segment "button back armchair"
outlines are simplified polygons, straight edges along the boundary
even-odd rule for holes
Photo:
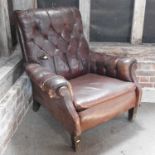
[[[90,50],[83,33],[83,29],[80,12],[75,8],[59,8],[57,9],[41,9],[22,11],[16,11],[17,26],[20,43],[25,61],[26,71],[31,79],[33,90],[33,96],[34,100],[33,107],[34,111],[38,110],[41,104],[45,106],[52,115],[68,130],[71,135],[72,145],[76,151],[80,142],[80,137],[81,133],[107,121],[127,111],[129,112],[129,120],[132,120],[140,102],[141,96],[141,89],[136,80],[135,71],[137,63],[135,59],[123,58],[94,52]]]

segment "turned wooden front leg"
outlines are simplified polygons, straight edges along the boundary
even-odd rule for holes
[[[73,148],[75,152],[79,150],[80,144],[80,136],[71,135],[72,147]]]

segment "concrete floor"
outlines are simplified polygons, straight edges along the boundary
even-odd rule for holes
[[[145,103],[140,107],[139,112],[135,121],[130,124],[127,120],[127,115],[125,114],[110,121],[93,129],[86,132],[82,135],[81,144],[81,149],[79,153],[74,153],[70,147],[71,143],[69,134],[63,130],[60,124],[55,121],[48,113],[44,108],[41,108],[39,112],[36,113],[31,110],[27,115],[20,126],[9,145],[4,155],[66,155],[73,155],[77,154],[82,155],[155,155],[155,104],[151,104]]]

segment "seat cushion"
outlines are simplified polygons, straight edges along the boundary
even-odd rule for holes
[[[136,88],[135,84],[131,82],[127,82],[112,78],[105,76],[94,74],[89,73],[89,74],[84,75],[74,79],[70,80],[71,85],[72,85],[74,97],[74,104],[76,108],[77,111],[82,111],[87,109],[91,107],[109,100],[120,96],[135,90]]]

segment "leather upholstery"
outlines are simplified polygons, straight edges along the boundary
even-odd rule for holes
[[[101,124],[102,123],[106,122],[116,116],[134,107],[135,107],[136,99],[136,93],[133,91],[132,91],[113,99],[108,100],[102,103],[88,109],[79,113],[80,118],[81,122],[81,128],[82,132],[89,129]]]
[[[133,66],[133,65],[137,63],[135,59],[119,57],[118,56],[104,55],[106,54],[97,53],[92,51],[90,54],[90,71],[93,73],[97,73],[103,75],[105,75],[116,78],[126,81],[133,81],[133,75],[131,74]]]
[[[29,64],[26,66],[26,70],[29,76],[34,83],[44,91],[50,95],[51,97],[56,96],[56,93],[58,93],[58,89],[63,86],[65,86],[69,88],[70,88],[70,85],[68,81],[63,77],[50,72],[49,70],[43,67],[38,64]]]
[[[49,69],[50,71],[63,76],[69,79],[85,74],[88,70],[88,60],[89,48],[87,43],[84,37],[80,13],[77,9],[69,8],[71,9],[64,9],[56,10],[58,9],[44,10],[29,10],[24,12],[18,11],[16,13],[18,17],[19,30],[22,34],[23,41],[22,43],[24,47],[24,52],[23,50],[25,60],[30,63],[37,63]]]
[[[134,83],[129,82],[125,82],[120,80],[104,76],[102,76],[95,74],[89,74],[91,73],[84,75],[74,79],[70,80],[70,82],[72,86],[74,97],[74,102],[75,106],[78,111],[82,111],[87,109],[91,107],[109,100],[109,99],[113,99],[122,95],[126,94],[126,93],[135,91],[136,87]]]
[[[52,113],[53,116],[61,122],[66,129],[70,132],[78,135],[81,134],[80,120],[75,108],[73,104],[72,103],[73,99],[72,98],[72,94],[70,86],[70,83],[61,76],[54,74],[50,72],[46,69],[37,64],[28,64],[26,68],[26,70],[32,81],[33,89],[33,95],[34,99],[38,101],[40,103],[46,106],[48,110]]]
[[[32,10],[22,11],[17,11],[16,14],[18,34],[25,62],[26,70],[32,82],[33,90],[33,96],[34,100],[44,105],[56,119],[60,121],[65,128],[72,134],[79,136],[84,131],[102,123],[132,108],[137,108],[140,102],[141,96],[141,89],[136,79],[135,72],[137,64],[136,59],[125,58],[102,54],[90,51],[87,43],[83,34],[83,30],[80,12],[75,8],[60,8],[58,9]]]

